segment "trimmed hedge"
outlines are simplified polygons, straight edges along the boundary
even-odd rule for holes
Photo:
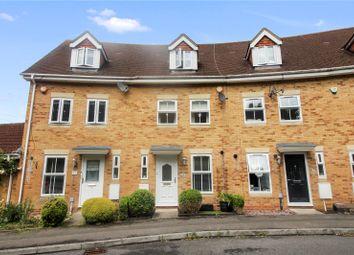
[[[155,206],[155,200],[154,195],[150,192],[146,190],[137,190],[129,196],[129,202],[128,200],[129,208],[129,216],[134,217],[148,216],[152,216],[154,212]]]
[[[52,198],[50,199],[43,205],[41,213],[41,217],[44,225],[45,226],[55,227],[61,225],[64,220],[66,217],[68,209],[68,206],[64,198],[56,197],[58,198]]]
[[[119,200],[118,215],[118,219],[121,220],[126,220],[129,216],[129,197],[123,197]]]
[[[117,209],[116,205],[110,200],[107,198],[92,198],[87,200],[86,200],[83,205],[81,211],[81,212],[87,224],[106,223],[112,222],[116,219]]]
[[[201,206],[202,200],[202,196],[199,190],[190,189],[182,192],[179,197],[179,209],[181,213],[192,214],[197,214]]]

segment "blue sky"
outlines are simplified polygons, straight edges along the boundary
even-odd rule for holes
[[[79,1],[0,1],[0,47],[2,51],[0,61],[0,123],[24,121],[28,94],[28,83],[19,76],[20,73],[66,39],[73,39],[85,30],[89,30],[101,41],[135,43],[168,44],[181,33],[187,33],[196,43],[202,43],[249,40],[263,27],[267,27],[280,36],[295,35],[354,26],[353,12],[354,8],[354,1],[315,1],[311,2],[305,1],[196,1]]]

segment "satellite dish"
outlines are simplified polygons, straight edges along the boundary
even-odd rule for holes
[[[128,85],[123,82],[119,81],[117,83],[117,87],[122,91],[120,92],[127,93],[129,89]]]
[[[228,99],[221,91],[219,94],[218,92],[218,97],[221,103],[223,103]]]

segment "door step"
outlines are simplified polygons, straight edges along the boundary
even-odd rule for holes
[[[289,207],[289,210],[294,213],[298,215],[319,215],[323,214],[322,212],[318,211],[315,209],[311,207],[303,208],[305,207],[298,208],[300,207]]]
[[[155,213],[153,218],[162,219],[174,218],[178,218],[178,208],[176,207],[156,207]]]

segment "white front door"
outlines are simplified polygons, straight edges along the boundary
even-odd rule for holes
[[[178,206],[178,200],[177,202],[178,197],[177,174],[177,156],[161,156],[156,156],[156,206]]]
[[[104,156],[83,156],[83,162],[82,167],[81,178],[79,206],[81,206],[87,199],[95,197],[103,197],[104,167],[104,163],[105,159]]]

